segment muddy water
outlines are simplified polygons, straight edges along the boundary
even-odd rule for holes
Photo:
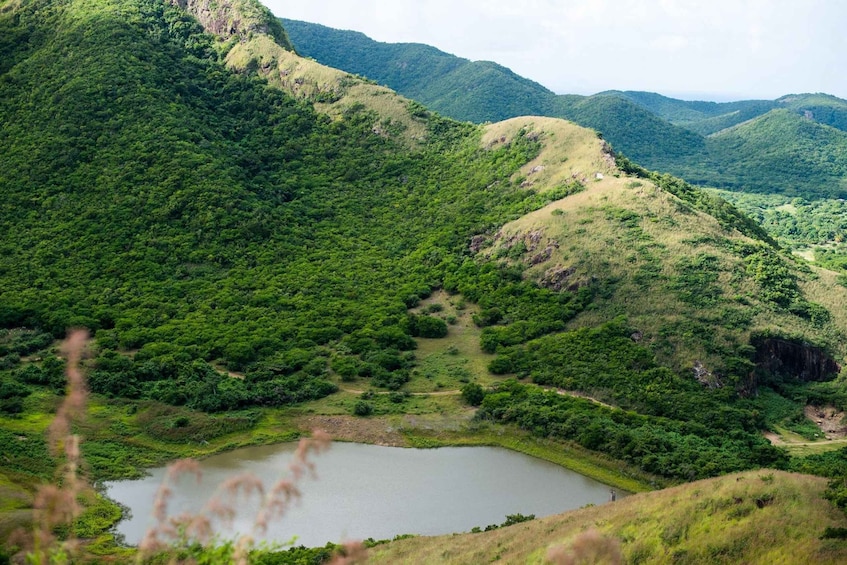
[[[507,514],[534,514],[539,517],[610,500],[610,487],[545,461],[500,448],[486,447],[462,447],[431,449],[407,449],[348,443],[334,443],[329,451],[315,457],[316,478],[307,477],[298,484],[303,495],[281,519],[273,522],[266,535],[258,538],[286,542],[297,536],[296,543],[313,546],[350,539],[384,539],[407,533],[430,535],[467,531],[474,527],[503,522]],[[200,484],[194,476],[183,476],[177,483],[169,508],[171,514],[199,511],[222,481],[238,473],[251,472],[271,484],[285,477],[296,443],[238,449],[202,460],[203,475]],[[158,468],[143,480],[110,482],[106,485],[109,496],[131,509],[132,516],[119,524],[118,529],[129,544],[137,544],[154,521],[151,517],[155,494],[165,474],[164,468]],[[233,537],[238,533],[250,533],[259,501],[240,497],[235,505],[239,510],[238,517],[232,525],[221,530],[224,537]]]

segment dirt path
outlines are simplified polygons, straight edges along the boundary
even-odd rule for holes
[[[553,387],[541,386],[546,390],[555,390],[558,395],[569,396],[577,398],[581,398],[610,409],[616,409],[616,407],[598,400],[586,394],[575,391],[570,391]],[[415,392],[405,393],[413,396],[456,396],[461,394],[461,390],[456,389],[451,390],[432,392]],[[348,388],[340,386],[338,390],[349,393],[360,395],[367,391]],[[391,394],[391,391],[369,391],[374,394],[381,395]]]
[[[773,445],[784,446],[792,446],[805,447],[809,446],[838,445],[847,444],[847,438],[827,440],[809,441],[798,442],[794,441],[787,441],[781,436],[772,432],[765,432],[764,435]]]
[[[617,407],[603,402],[596,399],[586,394],[576,391],[571,391],[563,389],[552,387],[548,387],[540,387],[549,390],[555,390],[557,394],[561,395],[566,396],[588,400],[598,405],[603,406],[610,409],[617,409]]]

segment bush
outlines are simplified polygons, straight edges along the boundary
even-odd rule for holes
[[[839,539],[843,540],[847,539],[847,528],[837,527],[826,527],[823,534],[821,535],[820,539]]]
[[[417,337],[432,338],[443,338],[448,334],[448,330],[446,322],[439,318],[423,315],[425,316],[410,315],[408,318],[409,330],[412,335]]]
[[[501,309],[494,307],[480,311],[479,313],[472,316],[474,323],[479,327],[485,327],[496,324],[498,322],[502,319],[502,314]]]
[[[483,388],[479,384],[473,383],[466,383],[461,389],[461,394],[464,401],[472,406],[477,406],[481,405],[485,395]]]
[[[362,417],[368,416],[372,414],[374,410],[373,405],[367,402],[359,400],[354,406],[353,411],[354,415]]]

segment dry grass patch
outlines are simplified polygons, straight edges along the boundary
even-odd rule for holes
[[[832,271],[811,265],[813,275],[800,282],[801,289],[808,300],[823,305],[831,314],[833,323],[843,334],[847,335],[847,289],[836,282],[838,274]],[[839,342],[844,342],[843,335],[838,338]]]
[[[361,78],[304,58],[281,47],[268,35],[256,34],[247,41],[234,45],[227,55],[226,62],[229,67],[240,72],[256,71],[269,80],[270,84],[296,97],[314,102],[316,110],[334,117],[339,117],[347,109],[357,104],[375,112],[380,118],[374,125],[374,132],[383,135],[393,135],[413,145],[426,136],[425,122],[414,118],[409,111],[409,101],[387,88],[368,82]]]
[[[605,177],[615,172],[615,165],[607,144],[592,131],[561,119],[535,116],[523,116],[487,125],[481,141],[484,147],[495,147],[508,143],[523,131],[537,137],[542,145],[542,150],[537,157],[522,167],[516,177],[526,177],[526,184],[540,191],[576,180],[585,182],[594,181],[598,172]]]

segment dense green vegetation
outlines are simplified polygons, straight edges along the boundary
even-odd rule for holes
[[[91,385],[96,392],[126,397],[158,399],[213,411],[302,400],[334,391],[321,377],[347,355],[360,375],[371,375],[381,384],[397,386],[407,379],[408,364],[400,353],[414,348],[413,335],[444,335],[443,321],[406,315],[406,310],[459,267],[469,237],[532,206],[534,196],[507,179],[537,151],[537,143],[522,138],[497,150],[480,149],[477,130],[427,113],[430,141],[414,154],[369,130],[375,118],[359,107],[350,107],[344,120],[333,123],[255,78],[234,75],[221,67],[216,42],[180,11],[153,1],[58,5],[52,11],[33,1],[1,21],[6,35],[31,33],[30,41],[5,44],[1,59],[19,61],[2,76],[3,171],[0,188],[7,202],[0,217],[4,230],[0,319],[5,326],[41,327],[59,337],[66,327],[81,325],[94,330],[103,353],[96,361]],[[472,299],[518,283],[514,275],[492,270],[467,275],[485,277]],[[246,370],[245,380],[229,379],[198,360],[221,360],[232,370]],[[139,349],[132,362],[109,354],[108,350]],[[104,17],[112,8],[130,11],[131,17]],[[93,32],[84,31],[94,18],[100,20]]]
[[[758,223],[783,246],[796,252],[822,266],[839,273],[840,278],[847,287],[847,203],[842,199],[832,199],[810,200],[782,195],[770,195],[738,193],[727,191],[715,191],[721,196]]]
[[[715,191],[720,197],[729,201],[747,216],[754,220],[783,245],[792,248],[801,248],[811,246],[835,246],[847,240],[847,202],[840,199],[806,200],[802,198],[779,195],[746,194],[727,191]]]
[[[479,407],[478,418],[516,424],[540,436],[577,443],[669,479],[684,480],[766,465],[788,466],[788,455],[761,438],[760,430],[782,424],[803,431],[798,415],[804,402],[845,404],[840,384],[811,384],[754,372],[754,316],[791,317],[805,339],[825,335],[829,346],[839,337],[828,310],[803,296],[797,269],[762,228],[725,201],[672,176],[649,171],[621,156],[598,192],[574,175],[551,186],[523,185],[522,167],[538,156],[550,136],[526,128],[485,146],[481,127],[444,118],[413,101],[404,106],[426,135],[409,144],[379,131],[384,119],[361,104],[347,104],[332,118],[246,71],[233,73],[222,62],[235,40],[210,35],[179,7],[157,0],[23,0],[0,11],[0,230],[0,430],[5,448],[0,477],[18,486],[52,478],[58,461],[47,449],[43,434],[64,393],[64,364],[54,345],[70,326],[86,326],[95,336],[91,357],[84,362],[95,409],[75,425],[84,438],[85,471],[96,478],[138,475],[139,468],[179,456],[290,438],[299,433],[286,417],[297,410],[369,417],[404,413],[430,399],[409,392],[419,375],[416,349],[454,336],[461,301],[480,370],[450,364],[456,388],[437,398],[459,412],[462,401]],[[590,278],[559,291],[537,284],[529,271],[526,241],[484,252],[504,224],[568,198],[592,203],[583,210],[557,209],[543,220],[563,224],[578,215],[573,241],[550,243],[548,258],[569,248],[590,270]],[[556,104],[625,137],[634,157],[694,156],[710,143],[691,131],[664,122],[635,103],[610,94],[590,99],[558,97]],[[664,293],[687,309],[663,314],[661,329],[642,343],[613,300],[628,278],[648,292]],[[586,252],[594,219],[611,229],[601,244],[632,257],[632,270],[612,276]],[[704,217],[711,234],[673,233],[691,254],[668,256],[672,237],[661,241],[649,225],[675,225],[683,218]],[[712,381],[704,385],[667,350],[678,346],[717,357]],[[505,71],[494,64],[457,66],[451,91],[470,76],[489,89]],[[267,563],[326,559],[330,550],[293,550]],[[668,206],[678,217],[641,216],[619,193],[646,206]],[[439,69],[451,70],[453,58],[409,45],[405,56],[442,58]],[[107,527],[114,507],[82,524],[93,535]],[[262,11],[248,3],[239,6],[258,18],[245,33],[263,33]],[[645,141],[634,126],[647,123],[663,145]],[[595,136],[589,135],[598,152],[586,161],[609,160]],[[536,86],[512,76],[529,100]],[[594,401],[546,390],[541,386],[593,396]],[[740,295],[730,297],[723,280],[731,277]],[[283,29],[268,25],[268,32],[285,44]],[[525,100],[507,89],[501,94],[516,104]],[[748,397],[759,385],[762,399]]]
[[[576,442],[586,448],[603,451],[659,475],[686,480],[711,476],[728,471],[765,466],[780,466],[785,464],[785,455],[757,433],[751,433],[731,421],[718,429],[698,423],[670,418],[652,418],[633,412],[599,406],[588,400],[573,398],[513,382],[504,384],[494,392],[487,394],[481,405],[479,416],[501,422],[513,422],[537,434]],[[751,428],[756,424],[749,422]]]
[[[454,118],[478,122],[495,121],[519,115],[543,115],[564,118],[601,132],[614,148],[651,169],[666,171],[697,184],[757,193],[782,193],[813,198],[847,196],[847,101],[823,94],[788,95],[773,101],[755,100],[722,103],[679,100],[648,92],[610,91],[588,96],[558,95],[493,63],[468,61],[423,45],[377,43],[358,32],[342,31],[304,22],[283,20],[298,51],[323,63],[371,78]]]
[[[784,108],[820,123],[844,130],[847,125],[847,101],[823,93],[813,94],[787,95],[775,100],[750,100],[720,103],[704,101],[690,101],[674,99],[650,92],[628,91],[608,91],[601,94],[615,95],[631,101],[674,124],[679,125],[703,135],[708,135],[759,116],[778,108]]]
[[[608,91],[601,93],[626,99],[648,110],[661,118],[702,135],[708,135],[762,114],[778,106],[778,101],[760,100],[752,100],[720,103],[705,101],[688,101],[671,98],[653,92],[627,91]]]
[[[707,389],[691,376],[684,377],[658,364],[652,351],[632,339],[634,332],[622,319],[595,328],[587,328],[539,338],[524,345],[501,349],[489,368],[496,373],[509,373],[561,391],[548,391],[511,381],[485,393],[481,400],[469,388],[466,401],[482,405],[476,417],[514,423],[538,435],[573,441],[589,449],[604,451],[657,475],[686,480],[706,477],[721,472],[766,466],[783,467],[788,461],[785,454],[762,437],[760,430],[783,424],[799,430],[806,420],[798,406],[823,400],[843,405],[844,400],[830,383],[808,386],[788,377],[761,376],[758,393],[753,397],[737,396],[754,368],[747,348],[727,353],[720,379]],[[572,390],[589,394],[591,401],[571,396]]]
[[[785,109],[776,109],[755,119],[710,136],[706,141],[706,153],[699,157],[707,166],[694,161],[675,164],[670,170],[697,184],[764,193],[782,193],[794,196],[817,197],[845,197],[845,180],[847,169],[847,133],[829,126],[821,124]]]

